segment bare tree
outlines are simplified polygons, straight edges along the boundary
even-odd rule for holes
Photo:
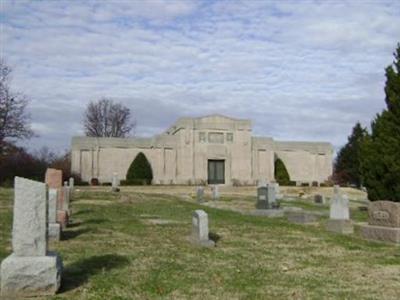
[[[12,70],[9,66],[7,66],[3,60],[0,60],[0,147],[4,144],[6,139],[10,141],[30,138],[33,134],[29,124],[30,116],[26,111],[26,107],[28,103],[28,99],[23,95],[19,93],[13,93],[10,88],[9,84],[11,79],[10,77]]]
[[[93,137],[126,137],[134,128],[136,124],[131,119],[131,113],[129,108],[124,106],[120,103],[116,103],[111,99],[103,98],[95,102],[90,102],[87,107],[84,118],[84,126],[86,135]]]

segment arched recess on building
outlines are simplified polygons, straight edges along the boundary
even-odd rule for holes
[[[130,165],[127,171],[126,178],[127,182],[133,184],[151,184],[153,179],[153,169],[151,163],[143,152],[139,152],[133,160]]]

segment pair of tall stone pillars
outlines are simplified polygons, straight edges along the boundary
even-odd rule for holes
[[[335,232],[343,234],[350,234],[354,232],[352,221],[350,220],[349,205],[349,201],[347,195],[341,195],[338,185],[334,185],[334,194],[331,200],[330,207],[330,218],[326,224],[326,229],[329,231]]]
[[[2,261],[0,269],[1,290],[0,295],[6,299],[11,298],[18,299],[23,297],[52,295],[56,293],[60,286],[61,281],[62,263],[61,258],[55,253],[48,252],[47,229],[47,189],[46,184],[18,177],[15,177],[15,183],[14,210],[12,236],[12,243],[13,253]]]
[[[60,223],[61,229],[65,229],[68,223],[70,212],[69,207],[70,191],[70,187],[68,187],[68,183],[64,181],[64,187],[62,184],[62,170],[52,169],[50,168],[46,170],[45,181],[50,189],[56,189],[58,194],[57,199],[57,223]]]

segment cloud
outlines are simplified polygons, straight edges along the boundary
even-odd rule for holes
[[[253,119],[253,133],[288,140],[319,140],[332,142],[336,146],[343,144],[356,121],[361,121],[365,126],[384,106],[384,68],[393,61],[392,53],[400,37],[400,4],[396,1],[367,2],[275,1],[217,1],[213,2],[152,0],[146,1],[97,2],[37,1],[33,2],[3,1],[1,9],[1,54],[14,69],[13,88],[29,96],[34,129],[40,134],[40,138],[32,140],[28,146],[37,148],[43,145],[63,149],[69,147],[71,137],[82,133],[81,123],[84,110],[89,101],[105,96],[114,98],[131,108],[137,119],[137,135],[153,135],[164,131],[179,117],[218,113],[236,117]]]

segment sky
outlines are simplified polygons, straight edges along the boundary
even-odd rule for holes
[[[336,149],[344,144],[356,121],[367,127],[375,115],[385,107],[384,98],[385,68],[393,62],[393,53],[400,40],[400,1],[309,1],[199,1],[195,0],[65,1],[19,1],[0,0],[0,57],[13,68],[12,89],[26,95],[30,100],[28,108],[36,137],[22,144],[31,150],[46,146],[56,151],[70,149],[71,137],[84,134],[82,123],[84,111],[89,102],[105,97],[114,99],[130,108],[137,123],[135,136],[150,136],[161,133],[181,117],[197,117],[216,113],[236,118],[252,119],[254,135],[272,137],[277,140],[312,141],[324,141],[332,143]]]

